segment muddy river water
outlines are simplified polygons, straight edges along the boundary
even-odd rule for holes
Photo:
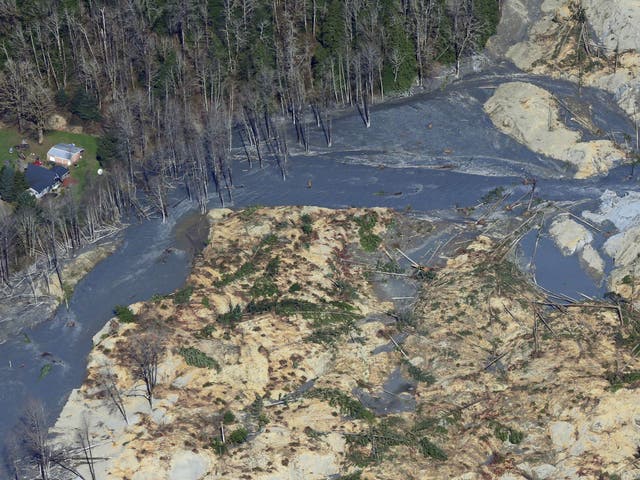
[[[626,178],[628,167],[615,168],[607,177],[579,181],[571,179],[571,172],[564,166],[529,150],[495,129],[481,107],[497,84],[516,78],[538,84],[560,96],[577,96],[576,85],[543,77],[532,77],[498,66],[429,93],[386,103],[373,109],[372,126],[366,130],[357,114],[345,114],[333,121],[334,137],[332,148],[325,148],[321,131],[313,131],[311,154],[292,154],[284,182],[276,165],[250,169],[242,158],[234,166],[235,186],[233,209],[255,204],[270,205],[314,205],[330,207],[381,206],[441,217],[457,218],[456,206],[475,206],[486,193],[497,187],[512,188],[517,197],[529,189],[521,184],[523,178],[534,176],[538,179],[538,195],[544,199],[558,201],[586,201],[580,208],[596,207],[599,196],[607,189],[622,193],[636,188],[638,180]],[[124,233],[123,242],[117,251],[101,263],[78,284],[68,308],[61,307],[53,318],[0,345],[0,438],[4,438],[15,423],[27,397],[42,399],[53,419],[58,414],[71,391],[82,383],[92,337],[112,315],[114,305],[131,303],[173,291],[185,281],[200,235],[184,233],[197,231],[198,220],[193,205],[185,200],[176,202],[166,225],[155,219],[133,224]],[[536,261],[538,282],[554,290],[569,294],[603,295],[605,287],[585,274],[574,257],[562,257],[551,241],[544,239],[537,248]],[[579,100],[593,107],[595,124],[614,137],[633,132],[633,126],[606,93],[583,88]],[[521,245],[525,256],[532,248],[533,240],[527,236]],[[41,368],[51,363],[50,372],[41,379]],[[216,196],[211,202],[211,208],[219,206]]]

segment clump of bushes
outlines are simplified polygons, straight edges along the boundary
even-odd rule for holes
[[[193,286],[188,285],[182,289],[178,290],[173,297],[173,301],[175,305],[180,305],[188,303],[194,290]]]
[[[316,388],[309,393],[309,396],[327,401],[330,406],[337,407],[343,415],[357,419],[361,419],[369,421],[373,421],[375,417],[373,413],[366,408],[361,402],[351,397],[345,393],[337,389],[329,388]]]
[[[207,324],[206,326],[202,328],[193,335],[197,338],[204,339],[211,338],[215,329],[215,325],[213,324]]]
[[[439,447],[432,442],[428,438],[424,437],[419,440],[419,449],[423,456],[433,458],[437,460],[447,460],[447,456],[445,452]]]
[[[116,305],[113,310],[114,313],[120,322],[125,323],[134,323],[137,321],[137,317],[129,307],[121,305]]]
[[[236,306],[231,306],[228,312],[221,314],[217,315],[217,321],[223,325],[230,326],[234,323],[238,322],[242,317],[242,309],[240,305],[234,305]]]
[[[220,371],[220,366],[218,362],[214,359],[205,354],[205,353],[194,347],[180,348],[179,353],[184,359],[187,364],[199,368],[206,368],[210,369],[213,368],[217,371]]]
[[[364,251],[371,252],[376,251],[383,240],[371,230],[376,226],[378,219],[377,212],[373,211],[365,214],[354,219],[355,223],[359,226],[359,233],[360,245]]]
[[[301,216],[301,221],[302,223],[301,228],[302,232],[306,235],[310,235],[313,231],[313,222],[310,215],[306,214],[305,214]]]
[[[265,276],[256,280],[250,290],[250,294],[255,298],[262,297],[270,297],[277,296],[279,293],[277,286],[269,276]]]
[[[431,374],[405,360],[407,366],[407,370],[410,376],[416,381],[425,383],[428,385],[432,385],[435,381],[435,377]]]
[[[248,436],[248,432],[246,428],[242,427],[241,427],[231,432],[232,433],[228,436],[230,442],[237,444],[241,444],[247,441]]]
[[[513,444],[519,444],[524,438],[525,434],[522,432],[502,424],[495,422],[494,425],[494,434],[499,440],[503,441],[508,441]]]

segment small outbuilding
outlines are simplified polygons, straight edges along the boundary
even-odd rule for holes
[[[37,198],[40,198],[51,191],[57,189],[65,178],[69,175],[69,170],[61,166],[57,165],[50,169],[45,168],[34,164],[29,164],[25,172],[26,181],[30,187],[28,191]]]
[[[73,144],[67,144],[61,143],[55,145],[48,151],[47,156],[48,161],[60,165],[67,166],[76,165],[82,157],[84,149]]]

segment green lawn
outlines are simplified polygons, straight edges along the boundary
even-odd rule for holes
[[[47,164],[46,157],[46,153],[52,146],[58,143],[73,143],[80,147],[84,148],[83,158],[76,167],[71,167],[71,176],[78,181],[78,193],[82,193],[88,177],[96,175],[99,165],[96,159],[97,142],[97,138],[91,135],[85,134],[79,134],[60,131],[49,131],[45,133],[44,140],[42,145],[38,145],[36,140],[30,138],[25,134],[20,134],[16,128],[8,127],[0,130],[0,163],[9,158],[15,166],[18,160],[17,152],[9,153],[9,149],[13,146],[21,143],[23,137],[29,144],[29,149],[23,151],[27,157],[27,161],[33,161],[37,155],[45,165]]]

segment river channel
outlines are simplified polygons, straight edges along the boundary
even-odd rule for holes
[[[481,107],[497,84],[515,79],[538,83],[558,95],[575,95],[577,88],[571,83],[521,74],[506,66],[476,74],[429,93],[390,102],[373,108],[372,127],[367,130],[357,114],[345,114],[333,121],[334,141],[331,149],[324,147],[321,131],[313,132],[311,153],[291,155],[285,181],[275,164],[250,169],[244,159],[235,162],[233,209],[251,205],[314,205],[337,208],[381,206],[433,216],[456,218],[456,206],[477,205],[481,197],[496,187],[513,188],[515,193],[527,191],[521,180],[532,175],[538,179],[538,195],[543,199],[559,201],[585,201],[581,208],[595,208],[597,199],[607,188],[622,193],[637,188],[637,180],[627,180],[628,168],[620,167],[605,177],[580,181],[571,179],[571,172],[562,165],[529,150],[495,129]],[[171,292],[182,285],[190,269],[192,250],[186,246],[181,232],[186,222],[193,222],[194,206],[185,199],[174,204],[167,224],[154,219],[132,224],[124,231],[122,245],[78,283],[68,308],[60,307],[53,318],[0,345],[0,438],[5,438],[19,416],[26,399],[30,397],[42,400],[53,418],[58,415],[72,389],[79,387],[83,380],[92,337],[112,315],[114,304],[128,304]],[[574,258],[561,257],[550,241],[536,253],[538,283],[569,294],[577,291],[601,296],[605,289],[583,272]],[[633,132],[633,127],[608,94],[583,88],[580,98],[592,106],[598,126],[615,136]],[[42,366],[52,364],[49,374],[40,379]],[[211,209],[219,206],[218,197],[212,194]],[[565,262],[558,274],[557,262]],[[530,248],[530,239],[522,248]]]

